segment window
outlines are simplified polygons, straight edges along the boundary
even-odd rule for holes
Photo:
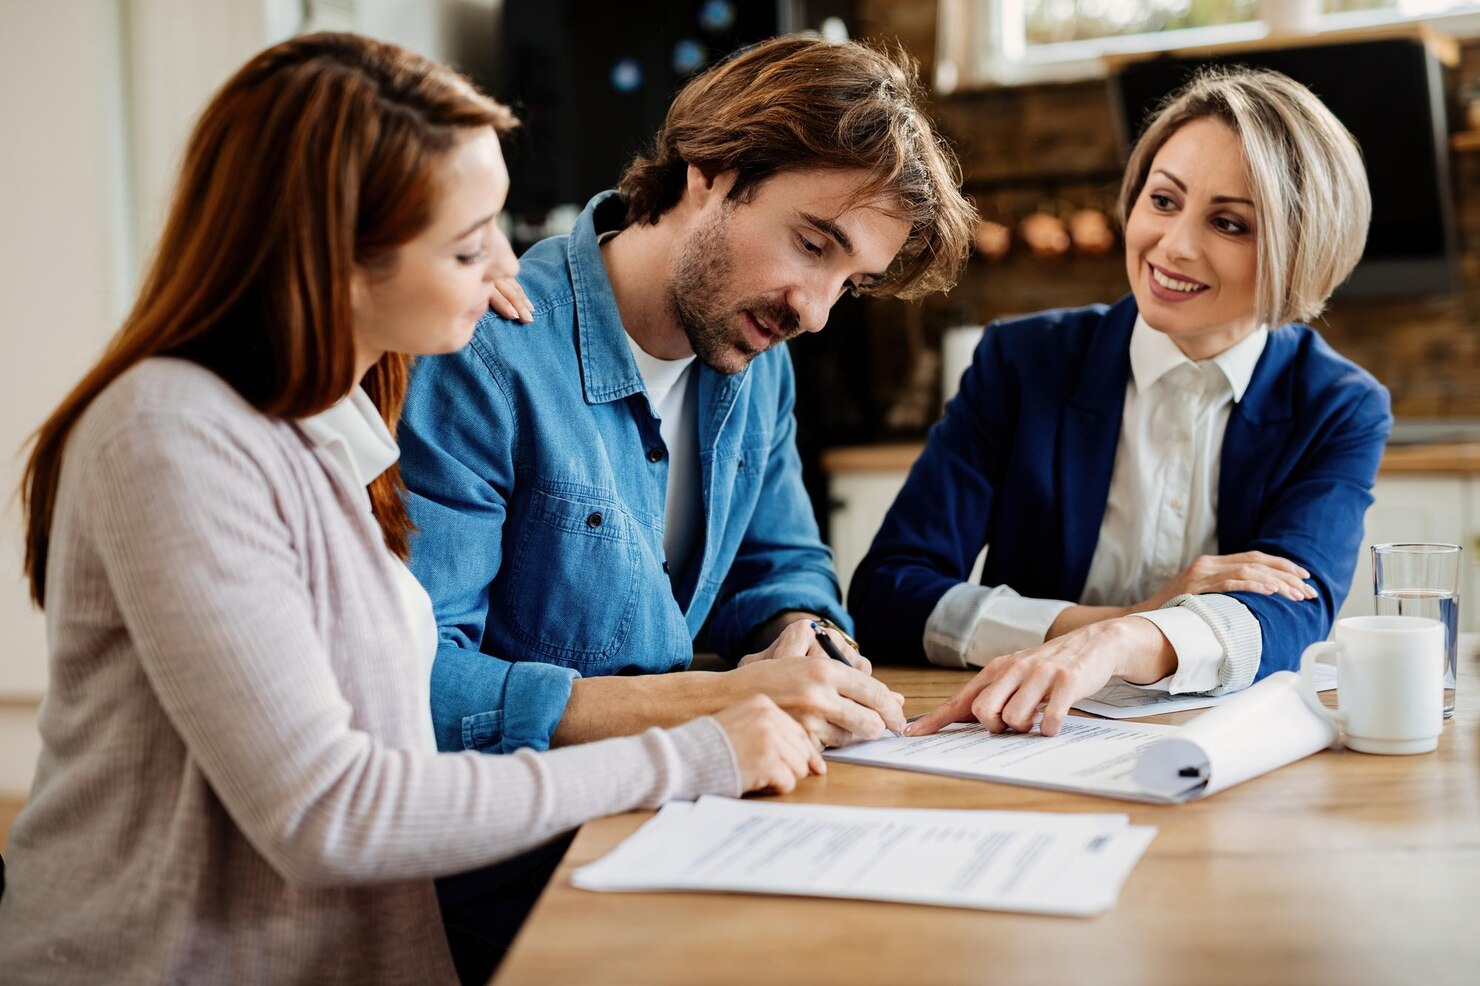
[[[1143,34],[1250,22],[1258,19],[1257,0],[1214,0],[1198,3],[1187,0],[1026,0],[1022,3],[1024,40],[1026,46],[1095,40],[1108,37]]]
[[[1461,35],[1480,34],[1480,0],[939,0],[936,88],[946,92],[964,86],[1057,80],[1103,75],[1105,57],[1256,41],[1272,36],[1308,36],[1430,20],[1441,30]]]

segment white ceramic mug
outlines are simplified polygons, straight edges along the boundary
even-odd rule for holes
[[[1303,652],[1300,671],[1302,696],[1313,711],[1340,727],[1347,748],[1375,754],[1415,754],[1435,750],[1441,732],[1445,652],[1444,626],[1437,620],[1405,616],[1363,616],[1338,620],[1332,640],[1313,644]],[[1318,661],[1338,668],[1338,709],[1327,709],[1318,698],[1313,667]]]

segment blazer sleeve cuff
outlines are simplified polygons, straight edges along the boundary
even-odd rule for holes
[[[1176,694],[1208,692],[1217,687],[1219,670],[1224,658],[1223,646],[1205,619],[1187,608],[1176,607],[1134,614],[1156,625],[1172,646],[1177,660],[1176,669],[1172,674],[1148,687]]]
[[[932,664],[953,668],[980,667],[997,656],[1041,644],[1054,620],[1073,603],[1065,601],[1022,597],[1008,585],[986,586],[961,582],[948,590],[937,603],[926,624],[922,649]]]
[[[1179,608],[1199,616],[1217,640],[1222,650],[1222,659],[1218,667],[1216,685],[1208,691],[1211,695],[1221,695],[1244,689],[1253,683],[1258,671],[1262,655],[1262,630],[1257,618],[1242,602],[1225,594],[1183,594],[1166,603],[1162,610]]]

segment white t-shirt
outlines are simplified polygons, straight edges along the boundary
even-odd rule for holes
[[[627,339],[643,381],[653,413],[659,420],[659,432],[667,453],[667,476],[665,508],[664,553],[674,587],[682,583],[701,535],[703,520],[702,480],[698,450],[697,418],[698,414],[695,355],[675,360],[663,360],[646,353],[629,334]]]

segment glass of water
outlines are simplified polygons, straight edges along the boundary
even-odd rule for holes
[[[1376,611],[1377,615],[1399,615],[1424,617],[1440,621],[1445,626],[1445,661],[1443,716],[1450,719],[1454,711],[1457,664],[1459,582],[1461,547],[1452,544],[1411,543],[1407,544],[1378,544],[1371,547]]]

